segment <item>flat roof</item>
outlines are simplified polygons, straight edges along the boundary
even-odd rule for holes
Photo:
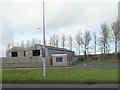
[[[67,56],[67,54],[52,54],[52,56]]]

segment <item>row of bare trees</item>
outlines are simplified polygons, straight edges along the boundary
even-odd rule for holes
[[[19,46],[24,48],[28,48],[36,44],[41,44],[41,43],[40,39],[39,41],[34,38],[31,40],[27,40],[26,42],[22,40],[21,43],[9,43],[7,49],[9,49],[13,47],[14,46]]]
[[[86,30],[83,34],[80,29],[75,36],[75,37],[70,36],[66,37],[66,35],[62,35],[60,39],[57,34],[56,36],[55,34],[52,36],[51,36],[49,41],[47,41],[51,44],[49,44],[50,46],[59,47],[60,45],[59,43],[61,42],[61,47],[64,48],[65,48],[67,44],[67,48],[68,46],[70,50],[73,50],[73,45],[77,46],[79,52],[79,56],[82,51],[83,51],[88,54],[89,54],[89,49],[92,49],[92,53],[93,51],[95,55],[99,49],[99,51],[102,51],[100,52],[106,54],[110,52],[110,49],[113,49],[113,43],[115,48],[114,50],[115,54],[118,53],[118,45],[120,42],[120,22],[117,20],[111,24],[111,26],[109,26],[105,23],[103,23],[100,27],[100,29],[101,27],[100,32],[90,32],[90,30]]]
[[[110,29],[108,25],[104,23],[104,24],[101,25],[100,39],[101,46],[103,50],[103,52],[104,54],[109,53],[110,43],[113,44],[114,44],[115,48],[114,51],[116,55],[118,52],[118,43],[120,40],[120,23],[117,19],[116,21],[112,23]]]
[[[81,52],[83,52],[89,54],[89,50],[90,48],[95,55],[99,49],[101,52],[102,53],[106,54],[109,53],[111,47],[110,47],[113,43],[115,47],[115,55],[118,51],[118,43],[120,43],[120,30],[119,25],[120,27],[120,21],[119,23],[117,19],[116,21],[112,23],[110,27],[105,23],[104,23],[100,26],[101,28],[100,32],[91,32],[90,30],[86,30],[83,34],[80,29],[74,37],[71,37],[74,35],[68,36],[64,34],[60,37],[58,35],[54,34],[52,36],[51,35],[47,41],[46,39],[46,45],[55,47],[59,47],[66,48],[70,50],[73,50],[73,47],[77,47],[77,49],[79,53],[80,56]],[[37,40],[33,38],[33,40],[27,40],[26,42],[22,41],[21,41],[20,45],[17,46],[25,47],[29,47],[36,44],[41,44],[41,41],[37,41]],[[10,43],[8,46],[9,49],[10,45]]]
[[[73,42],[73,38],[74,37],[70,36],[67,37],[63,34],[60,39],[58,36],[58,35],[53,34],[48,41],[47,41],[49,46],[57,47],[61,47],[64,48],[69,47],[70,50],[72,50]],[[67,43],[67,47],[66,45]]]

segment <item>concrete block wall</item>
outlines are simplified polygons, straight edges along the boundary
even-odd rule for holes
[[[53,66],[67,66],[67,54],[52,54],[52,60]],[[61,62],[56,62],[56,57],[62,57],[63,61]]]
[[[42,67],[43,66],[42,57],[35,57],[31,59],[28,57],[29,58],[24,57],[26,58],[19,58],[13,57],[15,58],[3,58],[2,61],[2,66],[3,68],[16,67],[34,67],[32,68]],[[50,66],[52,64],[50,62],[46,61],[46,66]]]
[[[42,59],[41,57],[34,58],[30,59],[25,57],[23,58],[19,58],[13,57],[15,58],[2,58],[2,67],[5,68],[10,68],[15,67],[13,68],[17,67],[15,68],[24,67],[25,68],[26,67],[30,67],[35,68],[42,67],[43,66]],[[50,62],[46,62],[46,66],[50,66]]]

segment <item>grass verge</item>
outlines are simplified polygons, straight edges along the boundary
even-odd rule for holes
[[[87,84],[104,83],[118,83],[118,69],[116,68],[112,68],[114,69],[70,69],[54,70],[48,70],[46,71],[47,75],[45,79],[42,75],[43,71],[41,70],[3,70],[2,73],[2,83],[23,83],[21,84],[26,83],[50,83],[48,84],[53,83],[76,83]]]
[[[118,60],[100,60],[97,62],[101,62],[110,63],[118,63]]]

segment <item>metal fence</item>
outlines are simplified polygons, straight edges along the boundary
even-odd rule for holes
[[[52,69],[50,70],[55,69],[77,69],[92,68],[118,68],[119,65],[116,63],[111,63],[97,62],[89,62],[75,65],[67,66],[62,67],[64,66],[51,66],[49,62],[48,64],[46,61],[46,68],[48,69]],[[5,69],[43,69],[43,65],[42,62],[38,62],[38,61],[33,62],[29,60],[26,62],[21,62],[21,61],[13,63],[7,62],[4,61],[2,64],[2,68]]]

